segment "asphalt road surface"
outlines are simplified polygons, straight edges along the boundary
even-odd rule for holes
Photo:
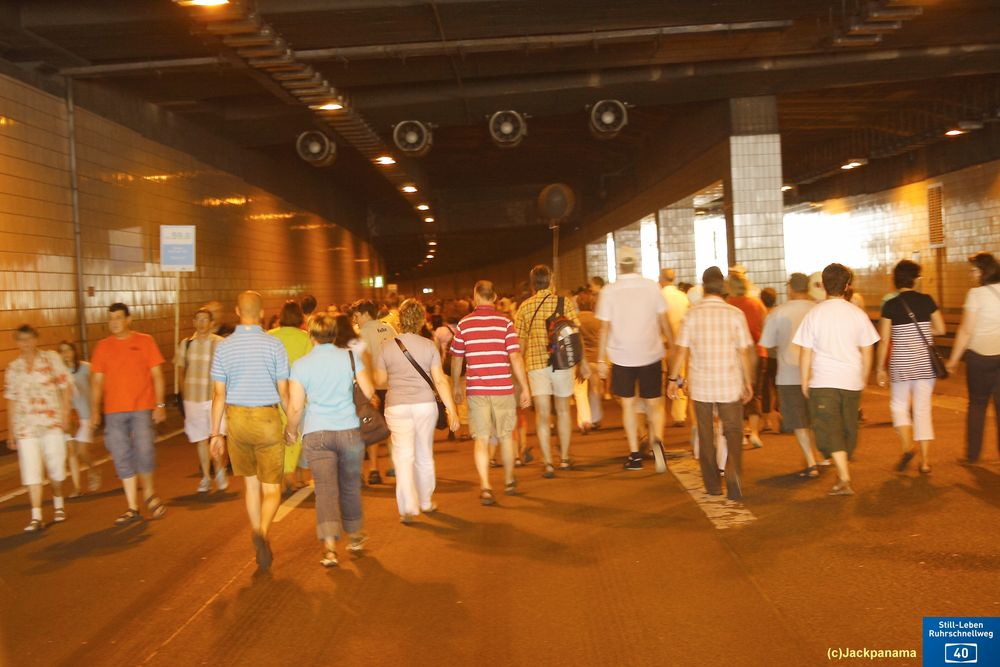
[[[275,563],[269,573],[257,574],[238,480],[224,493],[197,494],[196,453],[180,434],[158,445],[157,489],[169,506],[165,518],[118,529],[111,522],[126,506],[108,462],[102,491],[68,502],[68,521],[35,535],[21,533],[29,515],[26,495],[17,495],[16,458],[0,458],[0,551],[0,664],[18,665],[765,665],[769,667],[828,664],[829,648],[913,649],[917,656],[854,664],[920,665],[922,616],[1000,616],[1000,468],[991,417],[982,465],[961,468],[964,399],[938,396],[932,476],[892,472],[900,450],[889,420],[887,395],[872,389],[864,398],[865,423],[853,471],[856,497],[827,497],[835,475],[827,469],[818,480],[800,480],[801,457],[792,436],[766,433],[764,449],[745,451],[746,501],[743,508],[714,504],[690,484],[686,429],[667,428],[670,471],[657,475],[650,460],[641,473],[622,470],[626,449],[617,409],[610,405],[604,429],[586,436],[574,434],[572,455],[579,469],[545,481],[538,461],[518,470],[522,496],[500,498],[498,507],[480,507],[470,441],[437,442],[439,512],[407,527],[399,523],[391,483],[364,489],[365,520],[371,539],[362,557],[342,555],[340,568],[322,569],[311,496],[284,510],[272,533]],[[502,490],[502,474],[496,470],[493,485]],[[175,415],[162,433],[178,429]]]

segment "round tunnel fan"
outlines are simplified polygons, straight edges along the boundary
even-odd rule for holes
[[[296,139],[296,150],[300,158],[317,168],[332,165],[336,158],[336,144],[324,133],[317,131],[307,131],[301,133]]]
[[[430,149],[433,139],[431,128],[423,122],[415,120],[407,120],[397,123],[393,130],[393,140],[397,147],[406,154],[416,157],[424,156]]]
[[[527,132],[525,117],[521,113],[512,110],[496,111],[489,119],[489,131],[492,139],[497,146],[505,148],[512,148],[520,144]]]
[[[628,124],[628,112],[625,104],[617,100],[600,100],[590,108],[590,128],[594,136],[603,139],[609,139],[614,137]]]

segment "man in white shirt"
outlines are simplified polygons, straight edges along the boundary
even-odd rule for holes
[[[665,472],[661,450],[664,424],[662,378],[662,362],[665,353],[663,339],[671,343],[673,339],[667,319],[667,306],[656,283],[636,273],[635,253],[624,247],[619,255],[618,281],[604,287],[599,294],[595,315],[602,322],[598,352],[598,371],[602,378],[607,378],[610,361],[612,393],[621,399],[623,418],[630,454],[625,464],[626,470],[642,470],[642,458],[639,450],[635,400],[637,383],[649,422],[650,444],[657,459],[657,471]]]
[[[663,268],[660,273],[659,282],[663,297],[667,304],[667,318],[674,341],[677,339],[681,323],[690,306],[687,295],[674,284],[676,277],[674,269],[670,268]],[[688,406],[686,396],[682,393],[676,399],[671,401],[671,418],[675,427],[683,427],[686,419]],[[685,377],[684,369],[679,369],[680,376]]]
[[[783,428],[793,430],[806,461],[806,467],[798,476],[805,478],[818,478],[817,464],[813,451],[808,415],[808,405],[802,392],[799,362],[799,348],[791,342],[805,315],[816,305],[809,295],[809,277],[801,273],[792,273],[788,282],[788,301],[774,309],[766,318],[759,344],[768,350],[769,357],[777,359],[776,385],[780,403]]]
[[[832,456],[837,469],[839,481],[829,493],[833,495],[853,495],[848,463],[857,444],[860,398],[870,373],[873,357],[872,345],[880,338],[865,312],[844,299],[844,295],[852,279],[852,272],[844,265],[833,263],[823,269],[822,280],[827,297],[806,314],[792,341],[800,349],[800,373],[802,393],[809,400],[810,416],[818,449],[826,456]]]

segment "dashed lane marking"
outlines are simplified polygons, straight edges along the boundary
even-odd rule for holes
[[[0,496],[0,504],[4,503],[27,493],[27,488],[23,486],[16,490]],[[156,438],[154,442],[159,443],[163,442],[184,433],[183,428],[175,431],[165,434]],[[111,456],[107,456],[94,462],[94,466],[99,466],[111,460]],[[86,466],[81,466],[81,471],[85,471],[90,468]],[[49,481],[45,480],[42,485],[48,485]]]
[[[727,529],[744,525],[757,519],[742,503],[732,501],[723,496],[711,496],[705,492],[699,464],[688,451],[673,450],[668,453],[667,467],[717,529]]]

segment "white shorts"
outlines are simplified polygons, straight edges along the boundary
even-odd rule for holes
[[[184,400],[185,417],[184,430],[189,442],[195,443],[209,439],[212,433],[212,426],[211,411],[212,401],[198,402]],[[224,413],[219,433],[226,435],[226,421]]]
[[[63,481],[66,476],[66,437],[61,429],[51,429],[40,437],[17,440],[17,448],[22,484],[26,486],[33,485],[39,485],[43,483],[43,465],[50,481],[57,482]]]
[[[528,372],[528,377],[531,394],[534,396],[551,395],[558,397],[567,398],[572,396],[574,392],[575,374],[575,369],[569,369],[553,370],[550,365],[544,368],[535,369]]]
[[[72,436],[66,435],[67,439],[81,443],[93,443],[93,433],[91,425],[91,420],[87,419],[81,419],[76,434]]]

